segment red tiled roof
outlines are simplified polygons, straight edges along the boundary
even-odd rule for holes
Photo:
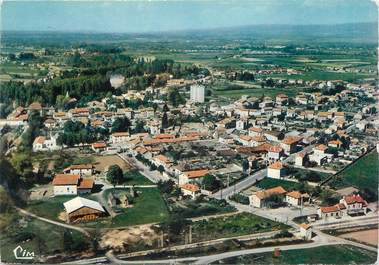
[[[80,178],[80,176],[76,174],[57,174],[54,178],[52,184],[55,185],[77,185]]]
[[[360,203],[366,205],[367,205],[367,202],[359,195],[348,195],[350,196],[346,196],[343,198],[346,203],[349,204]]]
[[[282,194],[286,193],[286,190],[280,186],[278,186],[273,188],[261,191],[258,191],[254,193],[258,198],[263,199],[268,197],[274,194]]]
[[[78,189],[92,189],[94,184],[94,183],[93,179],[84,178],[86,179],[81,179],[79,183]]]
[[[293,191],[288,193],[285,195],[296,199],[300,199],[302,194],[300,192],[296,191]]]
[[[39,137],[35,138],[34,143],[37,144],[43,144],[45,142],[46,138],[47,137],[41,136],[37,136]]]
[[[282,162],[278,161],[276,162],[272,163],[274,164],[269,165],[269,167],[267,168],[274,169],[282,169],[283,167],[283,166]]]
[[[325,151],[328,147],[323,144],[321,144],[315,147],[316,150]]]
[[[209,170],[207,169],[200,169],[202,170],[197,170],[182,172],[189,178],[197,178],[202,177],[208,174],[209,172]]]
[[[285,137],[285,139],[283,139],[282,143],[289,145],[294,144],[302,140],[302,137],[296,136],[289,136]]]
[[[104,143],[94,143],[93,142],[92,147],[97,149],[100,148],[106,148],[107,145]]]
[[[327,213],[338,212],[339,210],[339,208],[335,205],[333,206],[320,207],[322,213]]]
[[[200,189],[197,185],[188,183],[185,184],[180,187],[183,189],[184,189],[188,190],[192,192],[196,192],[200,190]]]

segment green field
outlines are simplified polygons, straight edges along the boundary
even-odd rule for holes
[[[328,184],[334,187],[339,188],[349,186],[353,186],[361,190],[365,189],[369,189],[373,191],[377,196],[378,192],[377,188],[378,186],[378,179],[379,169],[378,171],[379,163],[379,157],[377,152],[373,151],[362,158],[352,165],[348,167]]]
[[[159,190],[155,188],[137,188],[138,196],[132,200],[132,207],[128,208],[120,208],[121,213],[113,218],[107,218],[102,224],[106,227],[113,227],[135,225],[151,223],[156,223],[164,221],[168,216],[168,211],[165,202],[161,196]],[[129,189],[110,189],[105,192],[106,199],[110,192],[114,191],[116,192],[129,192]]]
[[[221,96],[231,98],[239,98],[244,95],[252,96],[256,97],[267,96],[273,98],[274,98],[279,94],[285,94],[290,97],[293,97],[297,95],[297,93],[302,91],[302,89],[300,88],[283,88],[279,89],[271,88],[256,88],[252,89],[246,88],[247,89],[235,90],[213,90],[213,91],[212,95],[219,96]]]
[[[260,188],[263,189],[269,189],[274,187],[281,186],[287,191],[296,190],[299,188],[300,184],[296,182],[293,182],[285,180],[276,179],[265,177],[265,178],[259,181],[255,186]]]
[[[282,251],[280,257],[274,258],[272,252],[246,255],[228,258],[211,264],[375,264],[377,257],[377,253],[356,247],[347,245],[337,245],[335,246],[325,246],[307,249],[301,249]]]
[[[58,217],[60,213],[64,211],[64,208],[63,203],[70,200],[71,199],[75,198],[77,196],[58,196],[54,197],[41,200],[35,201],[31,201],[28,205],[26,210],[27,210],[39,216],[54,220],[59,220]]]
[[[124,173],[124,177],[126,177],[125,185],[150,185],[155,184],[152,182],[144,176],[138,171],[131,170]]]
[[[0,234],[1,246],[1,257],[3,262],[10,263],[20,262],[15,259],[12,250],[19,245],[23,248],[33,252],[37,258],[26,263],[35,262],[39,255],[43,255],[46,256],[69,251],[63,242],[63,235],[64,231],[70,234],[73,244],[70,246],[74,248],[72,249],[81,250],[87,249],[90,245],[89,240],[79,232],[67,229],[35,219],[31,219],[20,216],[17,216],[16,221],[11,224],[8,228]]]
[[[254,215],[250,213],[240,213],[232,216],[224,217],[212,218],[207,220],[198,221],[192,224],[193,230],[193,238],[195,242],[209,240],[218,238],[238,236],[250,234],[259,233],[277,230],[287,229],[288,226]]]

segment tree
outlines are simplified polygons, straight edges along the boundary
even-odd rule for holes
[[[164,104],[163,108],[163,112],[167,112],[170,111],[167,105],[168,104]]]
[[[268,197],[267,197],[265,201],[266,201],[267,207],[272,208],[277,208],[283,206],[285,204],[283,198],[283,196],[278,194],[273,194]]]
[[[164,231],[165,229],[169,234],[170,235],[180,235],[186,227],[192,223],[191,221],[183,217],[182,215],[178,214],[173,214],[164,222],[160,225]]]
[[[144,129],[145,124],[143,120],[137,120],[135,126],[135,127],[133,131],[135,133],[142,133],[146,132],[145,127]]]
[[[164,167],[161,165],[159,165],[157,169],[161,174],[165,171]]]
[[[221,183],[215,176],[211,175],[207,175],[203,177],[202,184],[205,190],[213,191],[219,189],[222,185]]]
[[[155,164],[153,162],[150,166],[150,170],[153,171],[155,171],[157,168]]]
[[[169,127],[168,117],[166,112],[164,112],[162,118],[162,122],[161,126],[163,130],[164,129],[168,127]]]
[[[338,203],[339,199],[336,195],[336,194],[329,190],[325,189],[320,193],[320,199],[323,205],[330,205]]]
[[[129,129],[131,125],[130,121],[127,117],[123,117],[121,118],[116,118],[112,125],[112,132],[127,132]]]
[[[64,230],[63,235],[63,242],[62,240],[63,245],[63,249],[66,251],[70,251],[72,250],[72,246],[74,242],[71,232],[67,230]]]
[[[159,182],[158,180],[157,186],[161,193],[164,193],[169,194],[173,191],[175,186],[175,182],[174,181],[170,179],[171,180],[164,181],[160,180]]]
[[[246,159],[245,158],[242,162],[242,167],[244,172],[246,172],[249,168],[249,161]]]
[[[120,184],[124,182],[124,178],[122,170],[118,165],[113,165],[111,166],[110,166],[106,176],[108,181],[115,186],[116,185]]]

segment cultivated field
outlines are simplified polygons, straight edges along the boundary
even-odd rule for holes
[[[94,158],[96,170],[102,172],[110,166],[116,164],[120,166],[123,171],[129,170],[131,167],[131,166],[119,157],[116,155],[108,155],[106,156],[96,156],[92,157]]]
[[[369,229],[371,230],[366,230],[353,232],[349,233],[343,234],[340,236],[346,239],[352,239],[352,240],[360,242],[371,245],[378,246],[378,229]]]
[[[214,264],[345,264],[373,264],[376,260],[376,253],[363,249],[347,245],[338,245],[334,246],[325,246],[307,249],[301,249],[282,251],[279,257],[274,257],[272,252],[269,252],[257,254],[246,255],[230,258],[213,263]]]

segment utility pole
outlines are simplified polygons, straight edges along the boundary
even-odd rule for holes
[[[189,232],[188,239],[190,245],[192,242],[192,225],[190,225],[189,228]]]

